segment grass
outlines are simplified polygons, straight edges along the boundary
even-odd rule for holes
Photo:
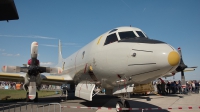
[[[26,98],[26,91],[22,90],[8,90],[0,89],[0,103],[1,102],[6,100],[1,100],[3,98],[7,96],[11,96],[11,98],[8,98],[8,101],[11,100],[9,101],[14,100],[21,100]],[[56,94],[55,91],[51,91],[41,90],[42,91],[38,91],[39,98],[42,97],[54,95]]]

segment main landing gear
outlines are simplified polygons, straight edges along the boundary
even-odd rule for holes
[[[124,99],[126,98],[130,98],[130,93],[125,93],[121,99],[120,101],[117,101],[116,106],[116,111],[119,112],[128,112],[131,110],[121,110],[121,108],[130,108],[130,105],[128,101]],[[119,108],[120,108],[120,109],[119,110]]]
[[[38,102],[38,92],[36,92],[36,96],[34,100],[30,100],[29,97],[29,92],[27,92],[26,95],[26,102],[35,101],[33,102]]]

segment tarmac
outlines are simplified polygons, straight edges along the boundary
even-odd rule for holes
[[[0,104],[0,112],[20,112],[20,110],[23,112],[76,112],[116,112],[116,110],[114,109],[107,109],[110,108],[115,108],[115,106],[116,102],[120,100],[120,99],[113,96],[110,96],[102,94],[99,94],[93,97],[93,101],[88,101],[75,97],[71,97],[67,99],[69,100],[63,101],[61,99],[65,99],[60,97],[60,95],[56,95],[43,98],[39,98],[38,103],[28,103],[28,105],[25,101],[13,102],[9,104],[3,104],[5,105]],[[129,98],[128,101],[130,105],[130,108],[139,109],[137,110],[132,110],[129,112],[200,112],[200,94],[188,94],[190,95],[182,94],[173,94],[164,96],[152,94],[150,95],[145,96],[139,95],[134,95]],[[55,105],[52,104],[50,106],[49,103],[55,103]],[[88,108],[90,107],[98,107],[96,108]],[[154,110],[151,109],[156,109]]]

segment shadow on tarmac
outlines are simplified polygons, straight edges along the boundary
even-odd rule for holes
[[[93,97],[93,101],[88,101],[75,97],[73,99],[67,100],[63,102],[61,100],[59,96],[60,95],[56,95],[54,96],[53,96],[41,98],[38,99],[38,103],[59,103],[63,106],[76,106],[93,107],[104,107],[102,106],[109,108],[115,108],[115,106],[116,102],[120,100],[120,98],[116,98],[115,96],[103,95],[97,95]],[[140,109],[149,108],[161,108],[158,106],[147,103],[134,100],[127,100],[130,104],[131,108],[142,108]],[[23,106],[27,105],[26,102],[22,101],[20,102],[11,102],[12,104],[14,103],[18,105],[13,106],[10,104],[12,106],[6,108],[2,108],[1,103],[0,106],[0,111],[8,109],[20,107],[17,103],[25,103],[21,105]],[[136,95],[132,96],[131,97],[131,98],[146,99],[147,101],[151,101],[151,98],[147,96],[140,96]],[[164,110],[149,110],[148,111],[149,112],[170,112],[167,110],[162,109]],[[71,109],[69,108],[66,110],[70,111],[82,112],[84,110],[82,109]],[[92,110],[86,109],[84,111],[91,112],[95,112],[98,110]],[[139,111],[133,110],[130,112],[141,112],[142,110],[137,110]],[[113,102],[109,103],[107,103],[107,102],[112,99]],[[172,97],[178,97],[178,95],[172,95]],[[37,105],[37,103],[34,103],[34,105]],[[143,110],[146,112],[147,110]],[[48,105],[43,105],[46,106]],[[63,109],[65,110],[67,109]]]

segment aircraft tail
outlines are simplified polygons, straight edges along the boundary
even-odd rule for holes
[[[61,41],[59,39],[58,52],[58,64],[61,64],[63,59],[62,56],[62,48]]]

